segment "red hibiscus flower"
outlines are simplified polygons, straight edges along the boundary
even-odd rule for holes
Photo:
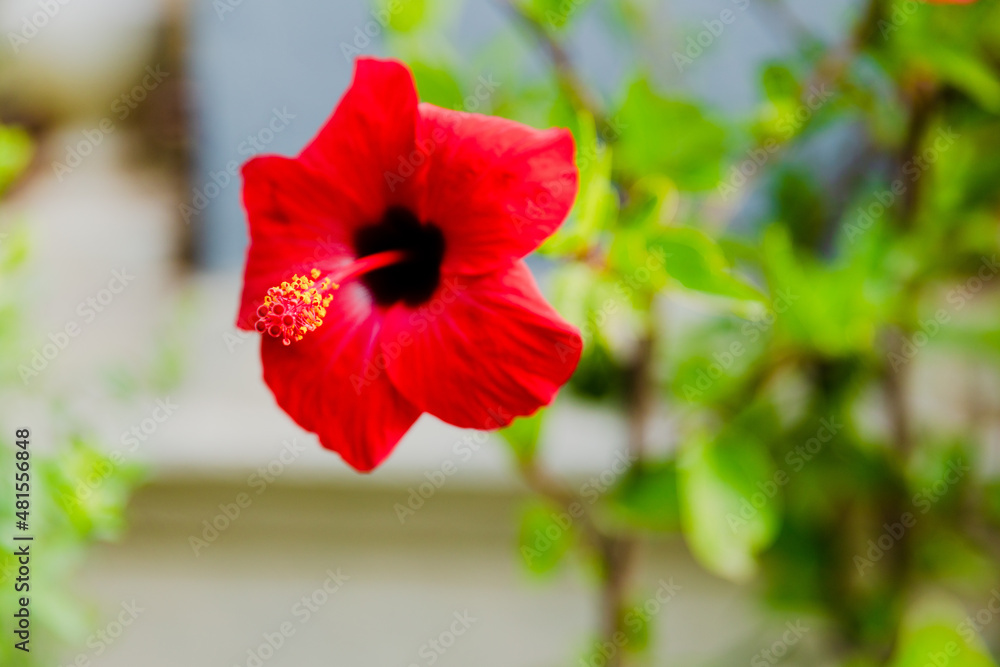
[[[579,335],[544,299],[522,258],[556,230],[572,207],[578,184],[572,136],[560,128],[541,131],[504,119],[454,111],[419,103],[410,72],[398,61],[358,60],[354,80],[326,125],[296,159],[263,155],[244,165],[244,201],[251,233],[238,326],[262,333],[263,376],[280,406],[302,427],[318,434],[323,445],[339,453],[354,468],[367,472],[382,462],[423,411],[459,427],[494,430],[549,403],[577,366],[582,345]]]

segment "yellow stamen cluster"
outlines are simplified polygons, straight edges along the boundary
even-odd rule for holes
[[[284,345],[289,345],[294,341],[299,341],[308,333],[316,330],[322,323],[333,297],[326,292],[340,287],[328,278],[316,283],[320,276],[320,271],[314,268],[310,273],[309,277],[294,275],[291,280],[269,289],[263,303],[257,310],[258,319],[255,325],[256,330],[261,333],[266,333],[276,338],[281,338]]]

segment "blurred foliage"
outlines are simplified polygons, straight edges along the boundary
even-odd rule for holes
[[[7,189],[27,166],[32,156],[33,148],[30,138],[24,130],[17,127],[0,125],[0,196]]]
[[[631,465],[600,488],[546,479],[541,462],[547,412],[516,422],[505,434],[526,481],[546,499],[525,510],[520,547],[530,571],[557,572],[574,550],[595,563],[605,608],[631,595],[625,546],[681,536],[704,569],[728,580],[753,583],[775,618],[815,617],[823,631],[810,635],[834,665],[994,665],[1000,652],[1000,478],[988,445],[1000,421],[1000,289],[1000,1],[966,4],[865,0],[846,13],[840,36],[815,36],[780,0],[732,3],[733,22],[719,22],[711,41],[728,39],[746,12],[788,33],[794,48],[761,64],[754,110],[738,117],[666,84],[681,62],[686,76],[697,77],[711,45],[685,50],[720,14],[665,33],[657,3],[632,0],[511,0],[508,27],[471,55],[457,56],[428,7],[455,3],[420,3],[426,23],[411,21],[388,37],[390,47],[413,67],[423,100],[444,106],[501,115],[535,126],[568,126],[576,140],[581,189],[569,220],[541,249],[551,267],[546,278],[558,309],[583,331],[585,352],[570,387],[577,400],[615,405],[629,422]],[[604,22],[628,62],[613,95],[574,63],[582,17]],[[594,664],[648,664],[632,654],[657,647],[643,639],[610,656],[601,652],[613,626],[584,655]],[[500,83],[470,109],[478,85],[491,76]],[[670,415],[671,430],[645,428],[656,415]],[[576,501],[587,511],[567,524],[562,518]]]
[[[4,420],[0,425],[0,457],[4,474],[0,476],[0,611],[0,636],[0,665],[7,667],[50,667],[58,662],[62,650],[71,645],[83,645],[96,627],[98,621],[75,596],[71,583],[87,549],[95,543],[117,539],[123,530],[125,505],[141,475],[138,467],[117,456],[107,454],[78,428],[65,427],[59,434],[59,443],[42,443],[34,432],[29,437],[31,502],[26,535],[31,535],[29,591],[16,592],[14,582],[20,575],[14,553],[24,542],[14,542],[15,507],[14,468],[7,463],[15,461],[14,431],[31,425]],[[20,309],[22,295],[11,287],[29,254],[26,231],[5,226],[0,234],[0,351],[0,395],[24,394],[24,386],[16,372],[17,355],[10,352],[23,348],[19,323],[23,321]],[[0,125],[0,195],[31,161],[32,147],[28,134],[19,129]],[[20,597],[30,598],[31,628],[30,653],[14,649],[15,612]],[[65,424],[68,420],[52,405],[50,422]]]

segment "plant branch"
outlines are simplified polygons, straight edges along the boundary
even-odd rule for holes
[[[502,4],[515,19],[529,31],[545,52],[551,63],[560,86],[575,108],[589,113],[594,119],[596,125],[603,129],[606,125],[605,115],[602,104],[596,94],[586,85],[578,74],[569,55],[561,43],[552,34],[549,29],[515,0],[501,0]]]

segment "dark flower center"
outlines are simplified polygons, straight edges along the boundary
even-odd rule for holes
[[[407,260],[363,274],[359,279],[370,291],[376,303],[381,306],[389,306],[401,301],[410,306],[415,306],[430,299],[439,282],[441,261],[444,253],[444,236],[434,224],[422,224],[413,213],[403,207],[392,207],[387,209],[381,221],[377,224],[360,229],[355,235],[354,244],[359,258],[390,250],[401,250],[407,253]]]

